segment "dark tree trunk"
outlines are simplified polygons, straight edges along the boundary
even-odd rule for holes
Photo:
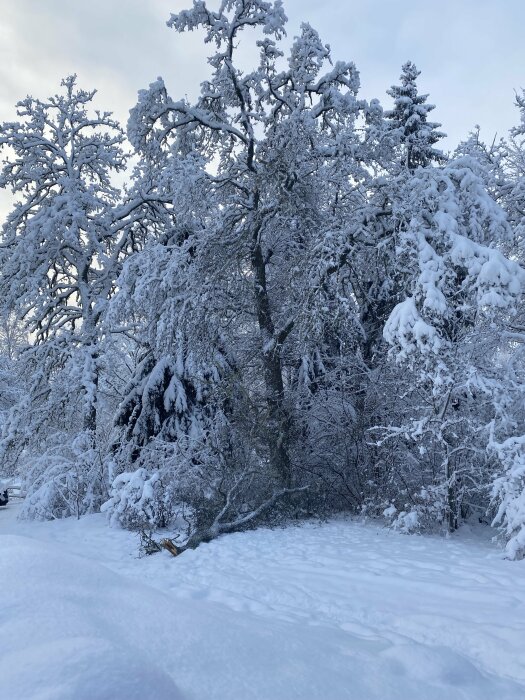
[[[92,382],[95,389],[94,394],[87,408],[84,418],[84,430],[90,432],[94,437],[97,426],[97,407],[96,403],[98,391],[99,375],[97,364],[98,358],[99,357],[98,353],[95,349],[91,354],[94,370],[94,374]],[[90,392],[89,387],[84,387],[84,390],[88,396]]]
[[[452,465],[449,457],[447,455],[446,468],[447,498],[447,527],[449,532],[451,533],[458,529],[459,524],[458,519],[458,503],[455,480],[456,474],[455,470]]]
[[[292,482],[290,457],[288,450],[291,419],[284,404],[284,388],[281,357],[282,345],[292,327],[283,330],[282,334],[276,334],[272,317],[267,287],[266,270],[266,263],[260,243],[256,241],[252,250],[251,261],[254,274],[254,294],[258,323],[264,345],[262,349],[262,358],[268,414],[267,441],[271,466],[272,471],[284,488],[290,488]]]

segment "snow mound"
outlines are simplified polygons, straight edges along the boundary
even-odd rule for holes
[[[130,645],[125,633],[126,621],[131,625],[135,623],[133,609],[140,587],[99,566],[75,556],[62,554],[50,546],[19,536],[3,535],[0,544],[0,675],[2,696],[14,700],[175,700],[183,699],[170,676],[140,650]]]
[[[151,664],[145,663],[132,651],[118,648],[107,640],[94,637],[70,637],[31,646],[22,652],[8,653],[0,663],[2,684],[11,700],[116,700],[122,698],[128,700],[175,700],[182,697],[177,691],[170,677]]]

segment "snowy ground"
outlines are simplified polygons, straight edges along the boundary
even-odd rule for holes
[[[50,523],[17,522],[15,506],[0,511],[0,696],[14,700],[314,700],[413,700],[522,700],[525,696],[525,562],[507,563],[485,534],[466,530],[450,539],[398,535],[374,526],[347,520],[226,536],[175,559],[165,553],[138,560],[136,535],[108,528],[101,516]]]

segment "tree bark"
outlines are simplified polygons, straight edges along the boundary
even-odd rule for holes
[[[270,462],[272,471],[284,488],[290,488],[292,483],[291,464],[288,448],[291,421],[284,403],[284,389],[281,352],[284,339],[275,333],[275,328],[272,318],[267,286],[266,271],[266,264],[260,243],[256,241],[252,250],[251,260],[254,277],[254,296],[258,323],[263,342],[262,355],[262,360],[266,392],[266,400],[268,412],[267,440]]]
[[[455,470],[452,466],[449,456],[447,454],[446,463],[446,470],[447,506],[447,523],[448,531],[451,533],[458,529],[458,507],[456,491],[455,476]]]
[[[99,355],[97,350],[91,350],[91,360],[93,364],[93,373],[92,384],[94,388],[93,394],[94,394],[87,407],[84,417],[84,430],[91,433],[94,437],[97,426],[97,401],[99,378],[99,373],[97,363]],[[86,386],[83,388],[88,396],[91,392],[90,387]]]

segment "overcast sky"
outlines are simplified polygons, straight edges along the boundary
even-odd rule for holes
[[[438,106],[433,114],[449,135],[447,146],[452,147],[478,122],[485,140],[491,140],[496,132],[503,136],[519,117],[514,105],[514,91],[525,86],[525,43],[522,36],[525,23],[525,0],[285,0],[289,37],[297,34],[301,21],[307,21],[319,31],[324,42],[331,44],[335,59],[354,60],[361,74],[363,98],[377,97],[388,106],[385,90],[398,80],[401,64],[410,59],[420,67],[420,90],[430,93],[430,101]],[[205,52],[211,48],[202,44],[202,34],[178,35],[164,25],[170,13],[190,7],[190,0],[2,0],[0,19],[0,121],[15,118],[14,103],[27,94],[43,98],[55,92],[62,76],[76,72],[82,87],[99,89],[98,106],[112,111],[124,121],[138,91],[161,74],[173,98],[195,95],[197,83],[206,75]],[[216,9],[220,0],[209,0],[209,6]]]

